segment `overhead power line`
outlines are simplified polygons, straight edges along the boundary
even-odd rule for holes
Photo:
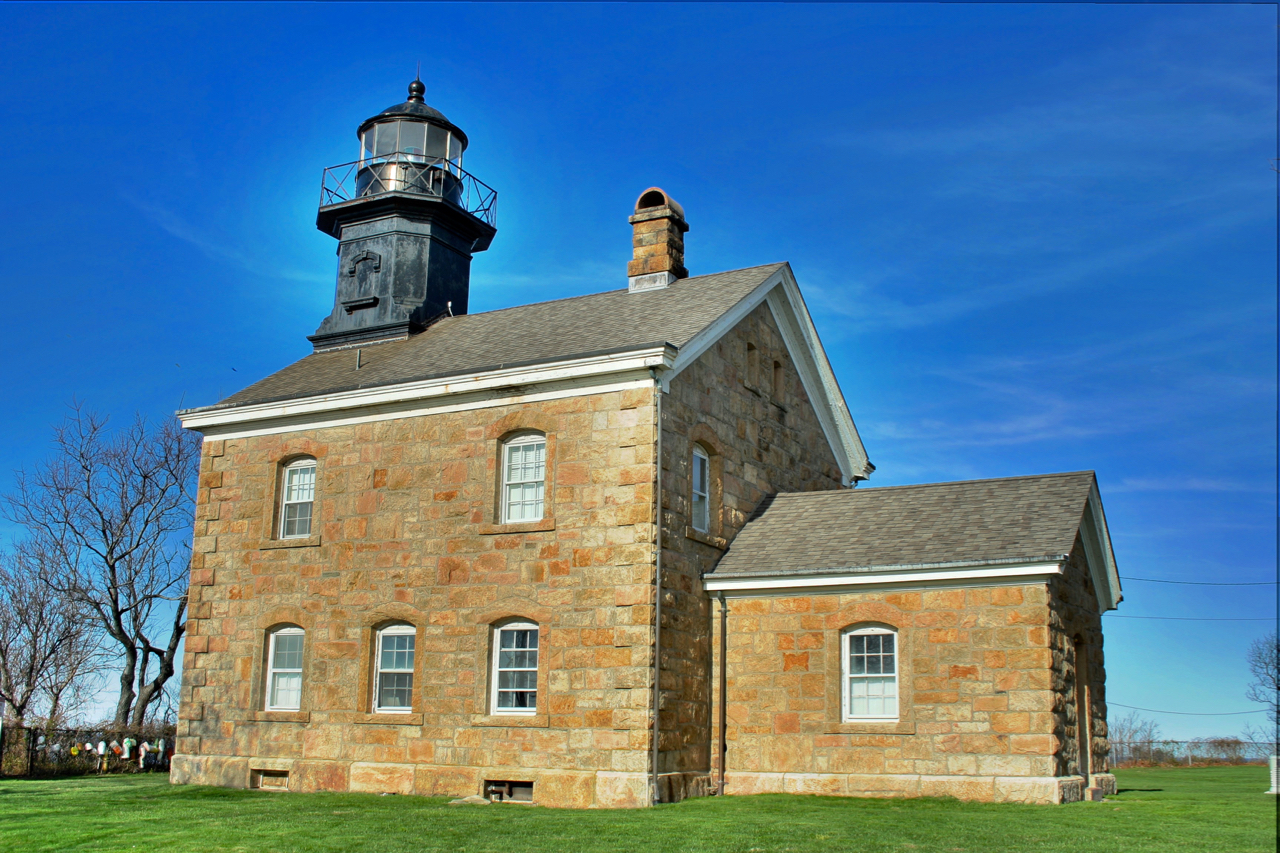
[[[1251,617],[1229,618],[1201,617],[1174,617],[1152,616],[1122,615],[1115,615],[1111,618],[1134,619],[1163,620],[1178,621],[1264,621],[1273,622],[1277,621],[1275,617]]]
[[[1277,581],[1263,582],[1199,582],[1156,579],[1125,576],[1120,576],[1122,580],[1184,585],[1232,586],[1276,585]]]
[[[1138,710],[1155,713],[1197,716],[1227,716],[1242,715],[1258,713],[1265,713],[1266,709],[1262,709],[1250,711],[1206,713],[1190,712],[1171,711],[1143,708],[1112,702],[1107,702],[1108,706],[1120,707],[1134,710]]]

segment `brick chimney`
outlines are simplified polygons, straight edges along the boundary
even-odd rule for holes
[[[633,258],[628,265],[628,289],[633,292],[664,288],[678,279],[688,277],[688,272],[684,265],[684,233],[690,229],[685,220],[683,208],[660,188],[652,187],[643,192],[637,201],[635,212],[628,220],[633,226]]]

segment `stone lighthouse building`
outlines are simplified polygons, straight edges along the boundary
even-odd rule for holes
[[[1102,614],[1122,597],[1099,492],[1093,472],[882,488],[859,486],[874,472],[787,263],[693,276],[685,268],[686,212],[661,188],[645,189],[630,212],[634,256],[598,294],[469,314],[469,264],[496,236],[496,193],[462,166],[468,136],[425,101],[417,80],[407,100],[359,124],[359,158],[326,170],[317,226],[339,242],[335,297],[307,356],[216,404],[179,413],[185,426],[204,435],[174,781],[240,787],[486,796],[559,806],[626,807],[717,793],[796,792],[880,796],[952,795],[970,799],[1053,803],[1099,795],[1115,786],[1108,768]]]

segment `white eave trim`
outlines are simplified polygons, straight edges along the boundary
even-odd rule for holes
[[[1064,573],[1064,562],[1040,562],[1020,564],[979,565],[929,570],[916,569],[797,574],[749,577],[717,577],[713,574],[702,578],[706,592],[722,592],[728,597],[751,597],[763,595],[790,595],[868,591],[887,589],[920,589],[1041,583]]]
[[[874,468],[870,463],[811,318],[789,265],[785,263],[746,297],[708,326],[681,348],[671,370],[663,375],[663,388],[668,391],[670,379],[684,370],[763,302],[768,304],[830,447],[839,465],[845,485],[869,477]]]
[[[676,348],[668,345],[630,351],[404,383],[399,383],[280,401],[221,408],[214,407],[180,412],[179,417],[185,428],[205,433],[225,433],[232,430],[244,431],[252,425],[260,425],[253,433],[268,433],[276,430],[267,424],[315,424],[320,421],[333,422],[338,414],[356,416],[360,411],[400,410],[449,397],[482,397],[492,399],[526,395],[531,386],[571,386],[579,393],[588,393],[591,386],[602,385],[626,375],[670,368],[676,359]]]
[[[1096,479],[1091,487],[1081,522],[1080,529],[1088,570],[1098,599],[1099,611],[1103,613],[1116,609],[1123,597],[1120,581]]]

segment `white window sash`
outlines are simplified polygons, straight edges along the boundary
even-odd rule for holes
[[[309,537],[314,527],[314,505],[316,470],[315,462],[310,459],[289,465],[284,469],[281,484],[281,502],[279,535],[281,539]],[[290,522],[296,522],[291,531]],[[305,523],[301,520],[305,517]]]
[[[301,707],[302,671],[301,650],[297,667],[277,667],[277,641],[281,636],[302,637],[305,649],[305,632],[300,628],[286,628],[272,632],[269,637],[268,652],[268,666],[266,686],[265,709],[269,711],[297,711]],[[274,702],[278,695],[277,685],[285,678],[296,677],[297,702],[293,705]]]
[[[375,654],[373,689],[373,705],[375,713],[412,713],[414,682],[414,672],[416,660],[416,629],[412,626],[391,626],[378,632]],[[384,706],[380,704],[382,689],[383,675],[408,675],[409,701],[407,705]],[[383,667],[384,640],[389,637],[409,637],[412,641],[407,649],[408,667]],[[392,650],[395,655],[402,650]],[[397,687],[392,689],[400,690],[404,688]]]
[[[546,438],[541,435],[520,436],[503,444],[502,456],[502,523],[528,523],[542,520],[545,514],[546,462]],[[517,454],[522,454],[522,458],[513,465],[513,461]],[[532,453],[532,459],[523,458],[524,453]]]
[[[538,694],[538,677],[541,647],[541,638],[538,626],[531,623],[510,623],[495,629],[493,636],[492,679],[490,706],[492,716],[532,716],[537,714]],[[530,667],[501,667],[502,637],[505,632],[532,631],[537,645],[533,648],[519,651],[533,651],[534,666]],[[501,676],[503,672],[533,672],[534,687],[530,690],[518,688],[505,688],[500,690]],[[533,706],[522,708],[500,707],[501,694],[511,692],[532,692],[534,696]]]
[[[901,651],[897,633],[884,629],[874,628],[848,631],[843,636],[841,644],[842,706],[842,722],[875,722],[896,721],[900,719],[899,663]],[[887,636],[893,638],[892,672],[855,674],[851,672],[853,637]],[[853,698],[866,699],[868,707],[874,702],[879,702],[883,708],[891,708],[891,713],[852,713]]]
[[[693,452],[691,472],[692,488],[691,526],[696,530],[703,533],[709,532],[710,524],[710,501],[709,497],[710,485],[709,458],[707,454],[699,448],[695,447]]]

